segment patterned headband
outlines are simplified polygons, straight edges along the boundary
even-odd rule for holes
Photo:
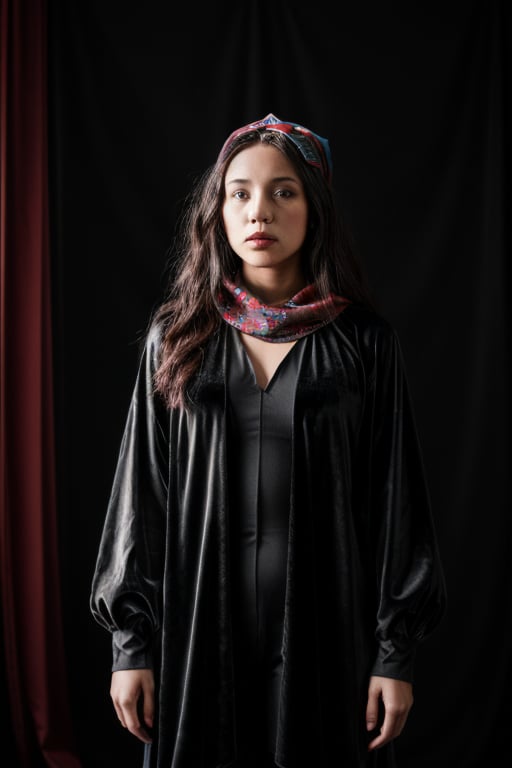
[[[319,168],[328,182],[332,180],[332,159],[328,140],[299,124],[280,120],[270,112],[264,119],[251,123],[233,131],[225,142],[219,154],[220,160],[225,156],[235,140],[240,136],[254,130],[263,128],[268,131],[274,131],[284,134],[297,147],[305,161],[315,167]]]

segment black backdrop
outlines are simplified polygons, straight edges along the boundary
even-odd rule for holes
[[[336,192],[366,266],[378,306],[399,332],[407,362],[449,591],[449,612],[435,636],[426,641],[418,658],[414,705],[407,728],[398,741],[401,768],[488,768],[508,745],[505,706],[511,686],[509,416],[509,291],[507,218],[510,201],[510,24],[505,1],[466,0],[462,2],[314,3],[305,7],[283,0],[203,3],[52,2],[49,9],[51,198],[60,534],[66,638],[74,723],[84,768],[140,766],[140,745],[119,727],[109,700],[110,637],[94,624],[88,609],[90,581],[144,328],[165,283],[166,254],[183,197],[232,129],[269,113],[307,125],[330,139],[334,159]]]

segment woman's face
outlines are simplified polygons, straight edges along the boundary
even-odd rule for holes
[[[222,209],[224,227],[230,246],[243,262],[243,272],[272,268],[300,271],[301,248],[306,236],[308,217],[308,206],[302,183],[289,159],[272,145],[255,144],[239,152],[228,166],[225,178],[225,198]]]

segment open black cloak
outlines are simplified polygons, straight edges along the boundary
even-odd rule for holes
[[[368,679],[373,674],[412,681],[415,650],[419,642],[437,626],[445,610],[445,585],[401,349],[395,330],[375,312],[352,304],[330,323],[306,337],[297,386],[294,411],[292,484],[283,643],[283,671],[275,761],[285,768],[356,768],[393,765],[391,747],[368,755],[365,719]],[[157,715],[153,745],[144,763],[159,768],[211,768],[230,765],[237,756],[230,605],[229,515],[237,512],[228,508],[226,445],[226,361],[229,350],[228,326],[224,323],[206,346],[202,365],[190,388],[191,410],[168,410],[152,390],[161,330],[153,325],[144,347],[121,447],[92,584],[91,609],[95,619],[113,634],[113,669],[155,667],[157,686]]]

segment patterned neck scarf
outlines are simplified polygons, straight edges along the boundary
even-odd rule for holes
[[[238,279],[234,282],[224,279],[223,288],[219,295],[218,308],[224,320],[242,332],[269,342],[286,342],[298,339],[312,333],[333,320],[350,304],[350,300],[333,294],[324,299],[320,298],[315,285],[310,283],[282,305],[274,307],[264,303],[251,294]]]

